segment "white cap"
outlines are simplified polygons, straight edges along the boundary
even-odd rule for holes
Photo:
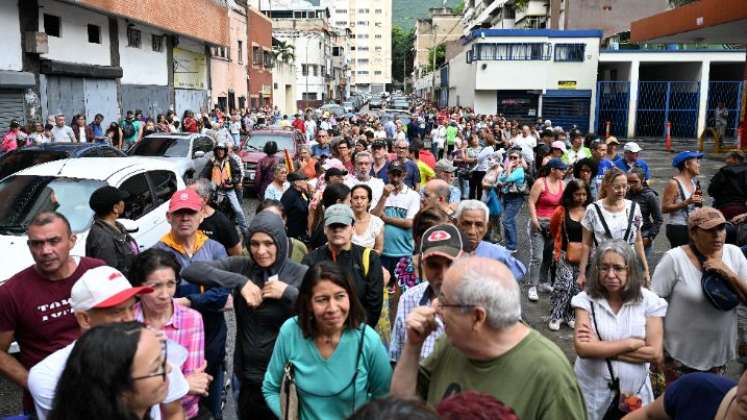
[[[73,287],[71,292],[70,305],[74,312],[87,311],[94,308],[109,308],[120,304],[136,295],[151,293],[153,289],[149,287],[133,287],[121,272],[112,267],[106,266],[101,266],[87,270],[77,281]]]
[[[627,142],[624,146],[624,151],[628,151],[630,152],[637,153],[641,151],[642,149],[637,143],[633,142]]]

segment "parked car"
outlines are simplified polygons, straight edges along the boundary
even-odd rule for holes
[[[356,111],[356,105],[351,101],[345,101],[347,102],[343,102],[342,106],[343,106],[347,114],[348,113],[352,113]]]
[[[382,108],[383,105],[383,101],[381,99],[377,98],[371,98],[369,102],[369,109],[380,108],[378,109]]]
[[[77,239],[71,255],[84,255],[86,238],[93,219],[93,212],[89,206],[90,195],[97,189],[107,184],[118,187],[128,192],[131,196],[126,200],[125,213],[120,221],[130,231],[142,250],[154,246],[171,227],[166,219],[169,198],[185,185],[175,166],[169,162],[153,158],[125,157],[120,159],[102,158],[72,159],[57,160],[31,167],[0,180],[0,246],[4,251],[3,262],[0,266],[0,284],[17,272],[34,263],[28,250],[25,229],[33,217],[41,211],[57,211],[66,216]]]
[[[158,133],[147,136],[130,148],[126,153],[130,156],[156,157],[172,162],[177,168],[179,173],[186,182],[199,175],[209,159],[208,153],[212,152],[215,142],[211,136],[193,133]]]
[[[346,114],[346,110],[340,105],[333,103],[330,103],[323,105],[317,109],[317,114],[319,118],[326,112],[333,114],[337,117],[341,117]]]
[[[95,143],[50,143],[41,145],[20,148],[5,154],[0,159],[0,179],[17,172],[32,166],[51,161],[68,158],[109,157],[123,157],[128,156],[124,152],[107,144]]]
[[[267,128],[269,129],[254,130],[242,145],[240,155],[244,168],[244,178],[243,182],[245,188],[253,189],[255,180],[257,163],[266,155],[263,151],[266,143],[270,141],[275,141],[278,147],[278,153],[282,159],[287,149],[292,159],[296,155],[299,145],[305,144],[305,137],[297,130],[288,128],[284,129],[274,128]]]

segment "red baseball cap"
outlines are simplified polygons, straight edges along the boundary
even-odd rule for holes
[[[133,287],[120,271],[110,266],[100,266],[88,270],[78,279],[71,290],[70,305],[74,312],[114,307],[137,295],[145,294],[153,292],[153,289],[149,287]]]
[[[198,194],[194,190],[187,188],[175,192],[170,199],[169,208],[169,214],[183,209],[188,209],[197,212],[201,210],[203,206],[202,201]]]

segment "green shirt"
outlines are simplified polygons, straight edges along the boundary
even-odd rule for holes
[[[142,123],[138,120],[134,118],[131,122],[134,128],[134,133],[132,136],[123,138],[125,139],[123,140],[128,143],[133,143],[137,142],[140,129]],[[124,125],[126,121],[125,119],[124,119],[120,121],[120,128],[122,128],[124,133]]]
[[[458,128],[455,126],[451,125],[447,127],[446,132],[446,139],[447,145],[454,145],[458,132]]]
[[[520,419],[525,420],[541,419],[552,420],[567,419],[582,420],[587,418],[584,401],[573,371],[566,357],[556,345],[535,330],[530,330],[529,334],[511,350],[495,359],[488,361],[475,361],[467,358],[447,341],[447,337],[443,336],[439,338],[432,354],[422,362],[418,379],[418,392],[430,405],[435,406],[448,394],[471,390],[489,394],[512,408]]]

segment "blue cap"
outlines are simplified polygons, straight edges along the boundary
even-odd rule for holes
[[[681,164],[690,159],[698,159],[703,158],[704,154],[700,152],[688,151],[684,151],[677,154],[672,161],[672,167],[679,167]]]
[[[548,168],[553,169],[557,169],[566,170],[568,167],[566,163],[564,162],[559,158],[553,158],[552,160],[551,158],[547,164]]]

